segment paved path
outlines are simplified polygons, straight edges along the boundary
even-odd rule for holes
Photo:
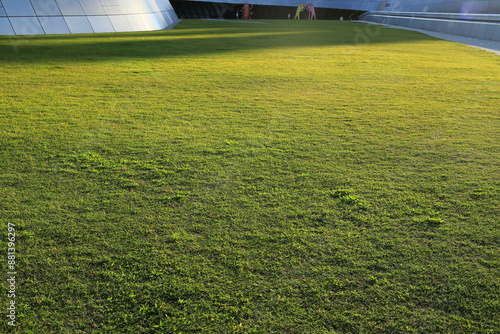
[[[478,39],[464,36],[442,33],[428,30],[416,29],[405,27],[389,25],[377,23],[366,21],[359,21],[361,22],[381,25],[387,27],[400,29],[409,30],[420,32],[434,37],[446,40],[453,42],[464,44],[474,47],[478,48],[500,55],[500,42],[496,41],[482,39]]]

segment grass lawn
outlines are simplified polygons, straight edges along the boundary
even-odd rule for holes
[[[26,333],[500,333],[500,57],[481,50],[436,39],[418,33],[338,21],[267,21],[263,24],[185,20],[172,30],[140,33],[0,37],[0,209],[3,290],[1,300],[4,311],[15,300],[16,328],[3,316],[0,331]],[[8,298],[8,223],[15,224],[15,298]]]

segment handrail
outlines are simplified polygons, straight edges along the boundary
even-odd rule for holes
[[[382,11],[372,11],[364,13],[359,17],[361,18],[372,15],[404,17],[429,18],[451,20],[469,21],[488,22],[500,22],[500,14],[481,14],[459,13],[450,13],[428,12],[404,12]]]

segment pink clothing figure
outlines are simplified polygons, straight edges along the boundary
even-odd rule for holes
[[[253,9],[253,5],[245,4],[244,4],[242,9],[240,11],[243,13],[242,18],[243,19],[251,19],[251,17],[249,16],[253,15],[253,12],[251,10]]]
[[[309,12],[309,19],[314,20],[312,19],[316,19],[316,16],[314,7],[312,3],[310,3],[306,5],[307,12],[308,10]]]

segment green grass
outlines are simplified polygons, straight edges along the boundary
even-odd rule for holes
[[[185,20],[173,30],[141,33],[0,38],[0,218],[3,236],[2,254],[7,254],[7,222],[16,225],[16,291],[17,327],[13,330],[4,316],[0,329],[21,333],[498,333],[500,326],[500,172],[500,58],[493,54],[412,32],[368,26],[359,23],[323,21],[312,22],[268,21],[266,25]],[[2,260],[2,277],[6,278],[7,262]],[[10,301],[4,291],[2,308]]]

